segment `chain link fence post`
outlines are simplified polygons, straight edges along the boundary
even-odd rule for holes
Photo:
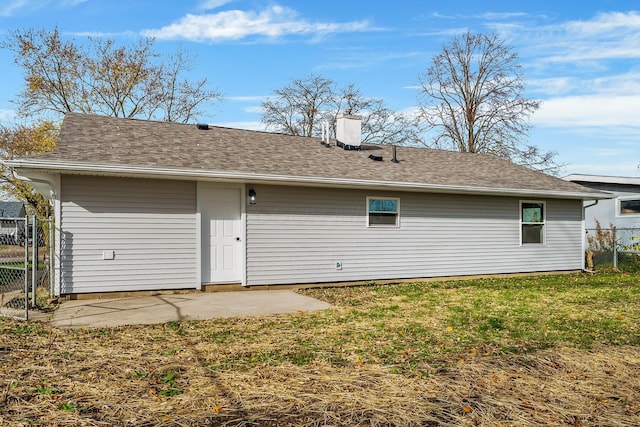
[[[613,252],[613,269],[616,270],[618,269],[618,245],[619,243],[617,239],[616,232],[616,228],[614,225],[612,228]]]
[[[29,310],[50,309],[47,297],[51,299],[54,294],[54,264],[55,256],[53,243],[55,236],[52,218],[41,219],[36,216],[26,217],[6,218],[0,219],[0,316],[5,316],[27,321],[30,316]]]
[[[31,258],[31,284],[32,306],[34,309],[37,305],[36,296],[38,284],[38,269],[39,265],[38,258],[38,248],[39,242],[37,230],[38,228],[38,220],[35,214],[32,218],[31,231],[31,251],[32,249]],[[27,237],[29,235],[27,232]]]
[[[589,270],[597,270],[610,269],[631,272],[640,271],[640,227],[636,228],[629,228],[612,226],[608,228],[599,227],[590,229],[585,229],[585,263]]]
[[[29,259],[29,247],[28,238],[25,237],[25,233],[29,234],[28,233],[29,220],[28,216],[25,216],[24,223],[24,227],[22,231],[22,243],[24,250],[24,266],[23,264],[24,272],[24,319],[28,321],[28,317],[29,299],[28,297],[29,293],[29,269],[28,265]],[[20,234],[18,234],[18,239],[20,239]]]
[[[49,261],[48,259],[49,275],[49,298],[53,298],[55,295],[55,277],[54,279],[55,271],[55,229],[54,231],[55,224],[53,218],[49,218],[48,221],[49,232],[48,247]]]

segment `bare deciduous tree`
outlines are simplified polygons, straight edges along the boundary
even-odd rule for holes
[[[154,40],[145,38],[129,46],[117,46],[115,40],[90,37],[84,43],[63,39],[57,29],[50,31],[29,29],[22,31],[13,31],[0,43],[0,47],[13,52],[14,62],[22,68],[25,85],[15,101],[19,116],[30,118],[41,117],[51,119],[27,125],[0,126],[0,158],[9,158],[36,154],[51,150],[55,146],[57,131],[54,123],[67,111],[118,117],[152,119],[176,122],[187,122],[193,119],[204,105],[222,99],[219,92],[207,89],[207,79],[192,81],[182,76],[191,69],[192,59],[185,51],[180,50],[165,59],[153,50]],[[3,166],[0,170],[0,183],[5,191],[29,203],[41,214],[47,214],[49,207],[48,202]]]
[[[331,80],[314,74],[301,79],[294,79],[287,85],[274,91],[274,95],[262,103],[263,114],[262,122],[267,129],[298,136],[319,136],[321,132],[321,122],[326,120],[335,136],[335,125],[337,117],[342,114],[357,114],[362,116],[362,142],[397,144],[415,144],[420,138],[417,123],[407,115],[387,109],[382,99],[365,97],[353,84],[341,89]]]
[[[208,103],[220,100],[222,95],[217,91],[207,89],[207,78],[193,82],[181,76],[191,69],[192,60],[186,52],[180,51],[166,60],[153,50],[154,39],[145,38],[129,46],[117,46],[114,40],[89,37],[85,43],[62,39],[57,29],[50,31],[30,29],[10,32],[0,46],[14,52],[14,62],[23,69],[25,86],[15,102],[19,113],[26,116],[41,115],[53,112],[56,116],[68,112],[92,113],[118,117],[131,117],[179,122],[187,122],[200,112],[199,108]]]
[[[541,171],[557,173],[560,166],[554,162],[555,152],[541,152],[537,147],[527,144],[525,139],[530,127],[528,120],[539,106],[539,102],[523,97],[524,85],[523,72],[516,53],[494,34],[474,34],[466,32],[444,45],[441,52],[435,55],[427,72],[419,76],[420,89],[419,98],[421,115],[434,136],[432,145],[437,148],[451,149],[464,152],[493,154]]]

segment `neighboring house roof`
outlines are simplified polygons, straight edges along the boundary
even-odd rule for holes
[[[24,217],[25,213],[24,204],[23,202],[13,201],[0,201],[0,218],[13,218]]]
[[[631,185],[640,186],[640,177],[632,177],[610,176],[594,175],[576,174],[573,174],[563,177],[563,179],[571,182],[590,183],[616,184],[625,185]]]
[[[247,182],[294,183],[304,185],[367,187],[441,192],[539,196],[585,199],[607,198],[605,193],[535,171],[494,156],[410,147],[397,147],[398,163],[392,162],[392,147],[387,145],[363,145],[361,151],[343,150],[332,141],[329,148],[321,143],[321,139],[213,126],[201,131],[196,125],[181,124],[66,113],[57,145],[53,152],[36,157],[6,161],[7,165],[22,169],[74,173],[131,176],[226,179]],[[384,161],[372,161],[369,154],[382,155]]]

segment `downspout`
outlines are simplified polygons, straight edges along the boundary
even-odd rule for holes
[[[594,274],[595,274],[595,271],[587,269],[585,265],[585,261],[584,256],[586,253],[585,241],[584,234],[586,234],[585,222],[586,212],[586,208],[594,206],[598,204],[600,200],[596,199],[592,204],[587,205],[583,205],[582,215],[583,219],[583,237],[582,241],[583,249],[582,254],[583,252],[583,266],[582,271],[587,273]]]
[[[589,205],[583,206],[583,213],[586,208],[594,206],[598,204],[599,202],[599,200],[595,200],[595,202]]]

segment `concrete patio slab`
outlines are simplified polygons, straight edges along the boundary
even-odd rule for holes
[[[152,296],[106,299],[64,301],[55,312],[51,321],[51,325],[62,328],[97,327],[108,327],[139,324],[154,324],[182,320],[198,320],[215,318],[258,316],[322,310],[332,307],[328,303],[287,290],[267,291],[227,292],[180,294],[164,294]]]

